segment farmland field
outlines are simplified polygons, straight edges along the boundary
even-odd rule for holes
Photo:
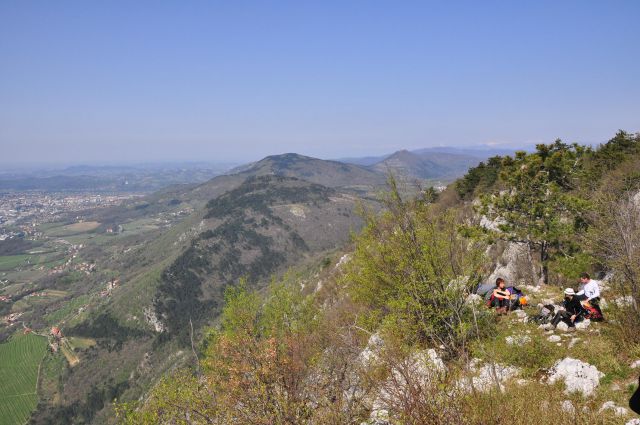
[[[0,271],[4,271],[11,270],[18,266],[26,264],[26,260],[30,258],[30,255],[11,255],[7,256],[0,256]]]
[[[46,315],[45,318],[46,322],[50,324],[58,324],[69,316],[77,314],[77,310],[81,307],[87,304],[90,300],[90,296],[86,295],[82,295],[72,299],[67,302],[60,308]]]
[[[100,222],[90,221],[88,222],[81,222],[55,227],[48,228],[45,232],[48,236],[53,237],[60,237],[69,236],[89,232],[95,229],[100,226]]]
[[[37,393],[37,381],[39,365],[46,351],[47,343],[46,338],[32,334],[16,334],[7,342],[0,345],[0,394],[0,424],[23,424],[29,417],[31,413],[36,406],[38,398]]]

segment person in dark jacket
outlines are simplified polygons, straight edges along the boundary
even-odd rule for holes
[[[565,297],[562,303],[564,310],[558,311],[552,321],[549,329],[554,330],[560,321],[565,322],[569,327],[569,331],[575,331],[575,324],[582,321],[587,312],[586,311],[576,296],[575,292],[571,287],[564,290]]]
[[[632,410],[636,413],[640,415],[640,378],[639,376],[638,383],[638,387],[632,396],[629,401],[629,405]]]

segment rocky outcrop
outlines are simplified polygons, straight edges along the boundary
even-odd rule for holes
[[[501,242],[490,248],[488,253],[491,258],[496,258],[495,268],[487,280],[488,283],[494,283],[497,278],[501,277],[506,280],[508,286],[516,286],[535,285],[539,284],[540,276],[534,263],[530,248],[527,243],[509,242]]]
[[[566,387],[565,393],[569,394],[576,392],[580,392],[585,396],[591,396],[599,384],[600,379],[605,375],[594,366],[573,358],[567,357],[557,362],[551,370],[548,380],[549,383],[554,383],[560,380],[564,380]]]
[[[155,310],[149,307],[144,309],[144,317],[148,324],[152,326],[155,331],[159,333],[165,331],[165,326],[157,316]]]
[[[608,410],[612,410],[616,416],[625,416],[629,415],[630,411],[623,407],[615,405],[617,404],[613,401],[608,401],[604,403],[603,403],[602,407],[599,409],[599,413],[602,413]]]
[[[384,345],[384,341],[379,334],[375,333],[376,334],[371,335],[365,348],[359,355],[358,358],[359,362],[364,366],[369,366],[373,362],[377,360],[379,356],[380,351]]]
[[[512,336],[507,336],[505,339],[507,345],[515,345],[520,346],[525,344],[531,342],[531,340],[530,336],[526,335],[510,335]]]
[[[503,365],[498,363],[486,363],[480,366],[481,359],[473,359],[469,365],[469,373],[458,381],[457,385],[457,389],[464,392],[469,392],[474,391],[485,392],[496,387],[502,391],[506,382],[511,379],[516,377],[520,373],[520,369],[514,366]]]
[[[573,404],[570,400],[564,400],[561,405],[561,409],[565,412],[572,414],[575,414],[575,408]]]

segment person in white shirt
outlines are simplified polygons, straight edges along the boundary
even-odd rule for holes
[[[591,306],[595,308],[602,317],[603,315],[599,304],[600,300],[600,291],[599,282],[590,278],[589,274],[585,272],[581,274],[580,279],[579,291],[576,293],[578,300],[587,300]]]

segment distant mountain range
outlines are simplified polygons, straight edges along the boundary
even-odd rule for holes
[[[211,178],[221,174],[232,175],[279,175],[298,178],[332,187],[348,187],[359,189],[383,184],[389,171],[404,178],[436,181],[445,183],[463,175],[469,168],[492,156],[499,155],[512,155],[516,150],[489,146],[470,147],[434,147],[409,151],[401,150],[387,155],[323,160],[293,153],[269,156],[259,161],[235,167],[229,163],[208,163],[204,162],[126,165],[78,165],[65,168],[33,169],[21,171],[0,169],[0,191],[97,192],[151,192],[177,185],[206,183]]]
[[[480,162],[497,155],[513,155],[516,150],[487,146],[480,146],[470,148],[448,147],[435,147],[410,151],[406,150],[401,150],[391,154],[376,157],[372,156],[357,158],[345,158],[340,161],[364,167],[377,172],[385,174],[391,173],[408,179],[435,180],[445,183],[449,182],[465,174],[469,168],[476,166]]]

